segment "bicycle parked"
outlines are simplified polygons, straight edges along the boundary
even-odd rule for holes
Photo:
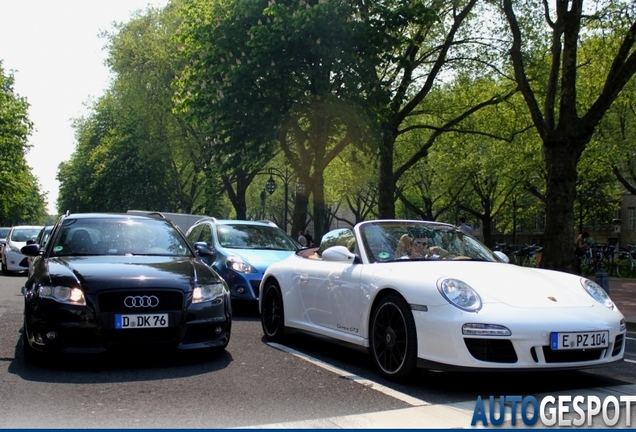
[[[594,243],[590,244],[586,251],[585,255],[581,259],[581,275],[587,277],[596,273],[602,267],[609,273],[615,266],[614,258],[615,252],[617,246],[614,241],[608,241],[608,244],[598,243]]]
[[[618,260],[616,264],[616,272],[617,276],[622,277],[630,277],[633,273],[636,266],[636,245],[632,244],[628,244],[628,251],[621,251],[619,254]]]
[[[540,263],[542,250],[542,246],[531,244],[533,245],[526,245],[514,252],[516,259],[516,264],[523,266],[530,267],[538,267]]]

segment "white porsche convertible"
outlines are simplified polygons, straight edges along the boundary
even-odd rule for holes
[[[368,348],[382,374],[391,379],[406,379],[417,367],[435,370],[534,370],[579,369],[606,365],[623,359],[626,327],[624,318],[605,291],[593,281],[571,274],[508,264],[505,255],[490,250],[473,237],[448,224],[405,220],[377,220],[359,223],[352,229],[339,229],[324,235],[319,249],[303,250],[269,267],[261,281],[259,305],[263,330],[267,341],[283,341],[287,330],[299,330]]]

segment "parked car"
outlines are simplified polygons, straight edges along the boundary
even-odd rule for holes
[[[400,220],[378,220],[359,223],[352,229],[341,229],[325,234],[315,255],[298,253],[268,268],[262,280],[259,304],[263,331],[267,340],[282,341],[289,330],[303,331],[368,349],[378,370],[389,379],[405,379],[418,367],[434,370],[542,370],[581,369],[605,365],[622,360],[625,348],[626,326],[625,319],[605,291],[593,281],[568,273],[512,265],[502,252],[493,252],[473,237],[450,225],[431,222]]]
[[[2,270],[6,275],[15,272],[26,272],[28,269],[28,261],[26,256],[21,253],[21,248],[26,245],[29,240],[34,242],[43,226],[22,225],[12,227],[7,236],[5,245],[0,253],[2,262]]]
[[[5,245],[7,236],[11,229],[11,227],[0,227],[0,254],[4,245]]]
[[[209,217],[198,221],[187,231],[187,237],[199,251],[206,252],[201,258],[223,277],[230,287],[232,301],[250,301],[255,302],[259,296],[259,286],[264,272],[269,265],[286,258],[301,248],[298,243],[273,223],[260,221],[228,220],[219,220]]]
[[[207,350],[222,351],[230,341],[232,314],[228,288],[222,278],[201,260],[183,234],[173,223],[160,216],[88,213],[63,215],[55,225],[44,247],[34,243],[23,247],[22,252],[29,256],[41,256],[34,264],[33,273],[26,281],[24,291],[24,321],[23,342],[25,358],[31,360],[43,354],[60,353],[101,353],[107,351]]]
[[[53,225],[49,225],[42,228],[39,233],[35,240],[31,240],[27,241],[27,245],[30,244],[37,244],[40,246],[40,250],[43,250],[48,240],[53,227]],[[34,261],[40,259],[41,255],[27,257],[28,267],[28,274],[29,278],[33,273]]]

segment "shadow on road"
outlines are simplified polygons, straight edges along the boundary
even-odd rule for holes
[[[226,369],[233,360],[230,350],[232,342],[225,351],[217,352],[132,353],[115,353],[91,355],[58,355],[39,359],[35,362],[26,362],[23,355],[22,338],[20,334],[13,359],[3,359],[10,360],[8,372],[20,376],[23,380],[31,381],[57,383],[89,384],[102,383],[148,381],[160,379],[171,379],[195,376]]]

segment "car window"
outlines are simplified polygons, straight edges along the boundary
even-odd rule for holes
[[[199,242],[200,241],[201,241],[205,242],[208,246],[212,246],[213,244],[212,232],[212,228],[210,224],[206,223],[204,223],[202,227],[201,233]]]
[[[85,219],[66,219],[53,241],[52,252],[53,256],[84,255],[156,255],[179,256],[193,256],[183,236],[169,223],[163,220],[123,218],[125,219],[106,218],[102,219],[98,218]]]
[[[37,244],[39,244],[42,250],[45,246],[49,238],[51,231],[52,231],[52,227],[46,227],[41,230],[36,241]]]
[[[26,242],[29,240],[35,240],[37,237],[42,227],[38,227],[36,228],[15,228],[11,234],[11,241],[16,242]]]
[[[265,249],[294,251],[298,250],[298,247],[291,237],[286,234],[279,228],[265,225],[237,224],[219,224],[216,230],[218,241],[221,246],[226,248],[245,249]]]
[[[9,228],[0,228],[0,238],[6,238],[9,233],[11,229]]]
[[[382,221],[361,224],[360,229],[363,244],[370,262],[383,262],[395,260],[424,259],[461,259],[489,261],[500,261],[491,251],[475,238],[450,225],[411,221]]]
[[[189,241],[194,244],[194,243],[198,242],[200,238],[200,234],[205,224],[201,224],[193,227],[191,231],[189,232],[187,236]]]
[[[355,252],[356,244],[354,234],[351,229],[344,228],[342,229],[337,229],[329,232],[323,236],[321,240],[319,249],[316,253],[321,257],[324,250],[330,247],[338,245],[344,246],[348,248],[350,252]]]

